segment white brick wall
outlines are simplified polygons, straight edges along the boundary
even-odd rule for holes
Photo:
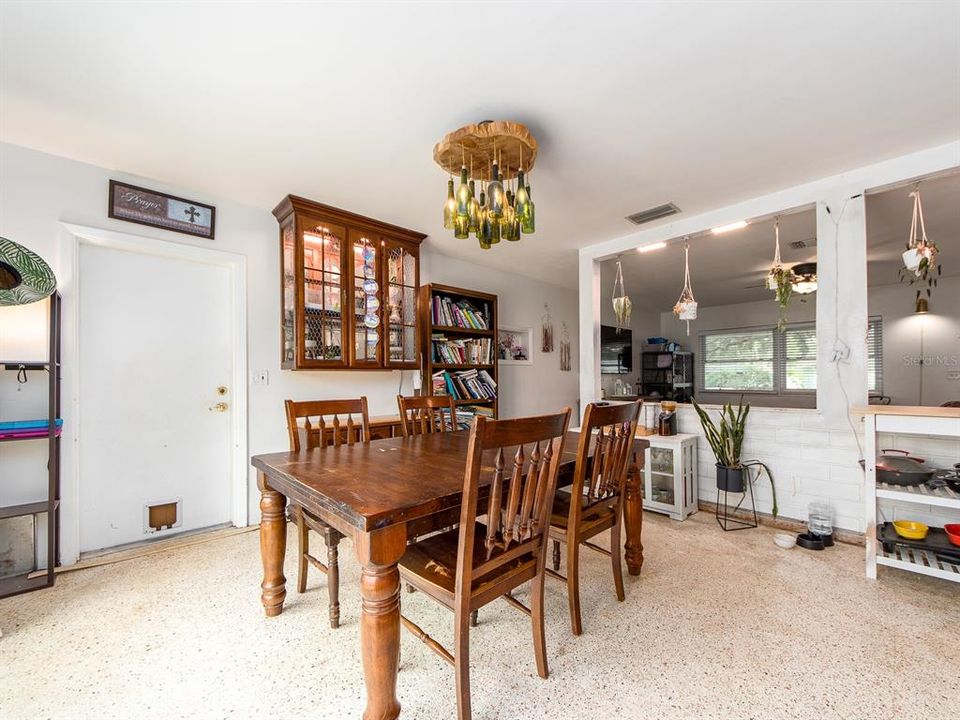
[[[779,512],[782,517],[805,521],[809,502],[816,500],[827,501],[834,507],[836,527],[863,533],[865,527],[863,490],[864,474],[858,463],[861,457],[857,442],[863,443],[861,423],[854,421],[858,438],[847,422],[828,422],[817,410],[752,407],[748,417],[744,448],[744,459],[757,459],[767,464],[773,473],[776,484]],[[931,467],[944,468],[960,461],[960,439],[881,435],[877,446],[904,449],[923,457]],[[699,498],[705,501],[717,502],[715,459],[703,433],[698,417],[692,406],[680,406],[678,432],[698,434]],[[884,502],[882,508],[888,520],[908,518],[937,525],[957,520],[956,514],[949,515],[928,506]],[[770,513],[773,498],[765,474],[756,487],[757,510]],[[716,419],[720,407],[707,404],[706,409]]]

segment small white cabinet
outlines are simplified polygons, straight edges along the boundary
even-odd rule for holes
[[[690,434],[679,434],[671,436],[644,436],[650,446],[645,450],[644,477],[644,509],[665,514],[676,520],[682,520],[697,511],[698,501],[697,460],[697,436]]]

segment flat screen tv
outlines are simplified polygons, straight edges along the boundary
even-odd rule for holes
[[[630,329],[623,329],[618,333],[615,327],[609,326],[601,326],[601,374],[627,374],[632,372],[632,334]]]

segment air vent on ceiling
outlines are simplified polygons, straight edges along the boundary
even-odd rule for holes
[[[788,244],[792,248],[798,250],[808,247],[807,241],[802,240],[791,242]]]
[[[679,213],[680,209],[673,203],[667,203],[627,216],[626,219],[637,225],[641,225],[661,218],[670,216]]]

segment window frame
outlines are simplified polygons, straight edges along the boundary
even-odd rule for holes
[[[758,332],[775,331],[775,325],[762,325],[760,326],[740,327],[701,331],[698,337],[698,351],[699,359],[697,363],[696,382],[696,393],[733,394],[779,395],[779,383],[777,363],[777,351],[776,338],[774,338],[772,362],[773,368],[773,386],[771,390],[749,389],[708,389],[704,386],[706,373],[705,368],[707,362],[705,348],[706,338],[710,336],[727,335]]]
[[[883,395],[883,368],[884,364],[883,339],[883,317],[879,315],[868,316],[866,340],[867,391],[869,396]],[[877,388],[870,388],[869,364],[872,355],[875,362],[875,376],[877,380]],[[875,327],[873,344],[870,341],[870,332]],[[876,351],[871,353],[871,349]]]
[[[808,321],[787,324],[783,331],[778,330],[776,325],[769,324],[753,326],[737,327],[700,331],[698,338],[699,359],[697,362],[696,393],[759,395],[775,396],[816,395],[817,389],[792,389],[786,387],[786,330],[793,329],[813,328],[818,343],[816,359],[819,354],[819,339],[816,333],[816,322]],[[742,334],[740,333],[765,332],[771,333],[773,340],[773,390],[745,389],[709,389],[704,387],[706,358],[705,347],[706,338],[710,336]]]

